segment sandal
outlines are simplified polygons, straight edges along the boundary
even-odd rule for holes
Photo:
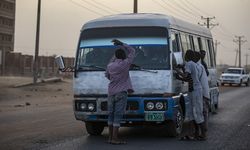
[[[194,140],[195,138],[191,136],[184,136],[179,139],[180,140]]]
[[[111,141],[110,144],[117,145],[119,145],[128,144],[124,141]]]
[[[206,141],[207,139],[207,138],[202,136],[198,136],[197,140],[202,141]]]

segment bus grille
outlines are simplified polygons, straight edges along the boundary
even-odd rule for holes
[[[126,110],[134,110],[132,111],[136,110],[139,110],[139,103],[136,101],[129,101],[127,102],[127,106]],[[101,102],[101,110],[103,111],[107,111],[107,102]]]

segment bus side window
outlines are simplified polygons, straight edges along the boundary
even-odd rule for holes
[[[171,33],[172,47],[173,52],[181,52],[180,45],[180,41],[179,34],[175,32],[174,32],[172,33]]]
[[[190,39],[188,34],[186,34],[186,38],[187,42],[188,50],[192,49],[192,47]]]
[[[211,67],[214,67],[214,55],[213,51],[212,44],[211,40],[207,40],[207,44],[209,53],[210,53],[210,57]]]
[[[198,40],[198,38],[196,37],[193,38],[194,46],[194,50],[198,52],[200,51]]]
[[[211,67],[210,56],[210,55],[207,44],[206,45],[206,40],[203,38],[201,38],[202,48],[202,50],[206,51],[206,55],[204,59],[204,60],[206,63],[209,69]]]
[[[197,38],[199,47],[199,51],[204,49],[203,48],[202,42],[200,37]]]
[[[183,51],[183,55],[185,55],[186,52],[189,48],[188,42],[184,33],[181,33],[180,35],[181,41],[180,39]]]
[[[214,46],[214,42],[212,40],[211,44],[213,56],[214,68],[216,65],[216,52]]]
[[[189,35],[189,39],[192,51],[193,49],[194,51],[194,43],[193,36],[191,35]]]

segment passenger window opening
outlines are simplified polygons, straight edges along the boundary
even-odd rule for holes
[[[193,36],[191,35],[189,35],[189,40],[191,47],[190,47],[193,51],[194,49],[194,43]]]
[[[213,54],[212,44],[210,40],[207,40],[208,52],[209,50],[210,58],[209,56],[210,60],[210,67],[214,67],[214,52]]]
[[[173,52],[181,52],[180,45],[180,43],[179,34],[174,32],[171,34],[172,48]]]
[[[200,51],[198,39],[199,38],[195,37],[193,39],[194,47],[194,51],[200,52],[198,51]]]

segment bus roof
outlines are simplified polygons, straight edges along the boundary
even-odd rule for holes
[[[198,25],[192,24],[188,22],[181,20],[172,16],[165,15],[161,14],[143,13],[139,13],[135,14],[134,13],[130,13],[128,14],[122,14],[107,16],[92,20],[84,24],[82,28],[82,31],[88,29],[97,28],[118,27],[157,27],[172,28],[178,30],[180,30],[186,32],[191,32],[191,33],[205,36],[210,37],[212,36],[210,31],[206,28]]]

